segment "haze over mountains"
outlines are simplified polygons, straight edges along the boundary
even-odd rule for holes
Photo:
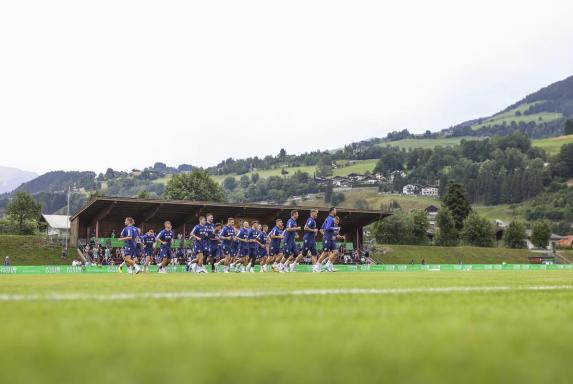
[[[11,167],[0,166],[0,193],[4,193],[12,191],[22,184],[35,178],[39,175],[37,173],[21,170],[17,168]]]

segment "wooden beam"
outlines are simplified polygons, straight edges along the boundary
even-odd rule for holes
[[[164,204],[162,203],[152,209],[145,217],[141,222],[141,224],[142,226],[153,218]]]
[[[91,225],[95,224],[95,223],[100,221],[109,215],[117,203],[117,201],[113,201],[108,207],[101,212],[91,221]]]

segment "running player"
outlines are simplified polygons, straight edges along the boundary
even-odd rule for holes
[[[160,255],[161,261],[158,265],[158,273],[167,273],[165,268],[169,263],[172,257],[171,248],[171,244],[174,237],[174,234],[172,230],[172,226],[170,221],[164,221],[164,230],[160,231],[156,238],[156,242],[160,242]]]
[[[153,256],[154,248],[156,241],[155,235],[153,229],[149,229],[145,235],[143,236],[142,240],[144,247],[145,262],[144,265],[144,272],[149,272],[149,266],[151,265]]]
[[[251,229],[248,236],[249,242],[249,262],[247,266],[247,272],[254,272],[254,267],[257,259],[258,249],[257,236],[258,238],[258,221],[254,220],[252,223]]]
[[[207,270],[203,267],[203,263],[209,263],[213,258],[212,254],[214,250],[212,252],[212,246],[215,241],[216,244],[215,226],[214,222],[214,218],[212,214],[208,213],[206,217],[205,229],[207,236],[203,241],[203,255],[204,259],[202,263],[198,263],[203,273],[207,273]]]
[[[136,240],[139,234],[138,233],[137,228],[134,227],[135,222],[133,218],[129,217],[126,217],[124,222],[125,226],[121,233],[119,240],[124,241],[124,245],[123,254],[125,263],[129,267],[133,267],[137,275],[141,270],[139,266],[133,261],[132,257],[134,257],[136,253]]]
[[[221,246],[219,237],[222,227],[221,223],[216,223],[214,230],[214,236],[215,237],[211,238],[210,251],[211,256],[210,259],[210,263],[212,272],[216,272],[215,265],[217,265],[221,258]]]
[[[248,262],[250,250],[250,242],[249,238],[251,234],[249,233],[251,232],[248,221],[244,221],[243,226],[238,232],[235,238],[239,241],[238,246],[237,260],[235,263],[237,272],[245,272],[244,268]]]
[[[320,267],[325,260],[330,259],[333,253],[336,249],[336,230],[338,230],[335,223],[336,209],[334,206],[329,209],[329,214],[323,223],[321,227],[321,232],[323,236],[323,248],[322,253],[317,262],[313,267],[313,272],[320,272]]]
[[[199,273],[206,273],[203,267],[204,253],[204,246],[208,237],[205,226],[206,224],[206,219],[203,215],[199,219],[199,223],[193,229],[190,235],[194,240],[194,254],[195,258],[190,262],[191,271]]]
[[[302,253],[303,257],[308,256],[309,252],[314,266],[317,262],[316,236],[318,231],[317,227],[316,220],[318,213],[318,209],[312,209],[310,212],[310,216],[307,220],[304,227],[303,244],[303,249]]]
[[[298,262],[302,258],[302,254],[299,254],[296,242],[296,238],[299,236],[297,232],[301,230],[301,227],[297,226],[297,220],[299,216],[299,212],[296,210],[292,210],[290,219],[287,222],[285,235],[284,240],[284,258],[286,258],[284,265],[283,271],[288,272],[293,272],[295,267]]]
[[[274,271],[279,271],[279,264],[283,258],[283,254],[281,248],[281,243],[284,238],[283,232],[284,226],[282,219],[276,219],[275,225],[269,234],[270,240],[269,254],[270,262]]]
[[[224,266],[224,273],[229,273],[229,267],[231,263],[234,254],[233,250],[235,241],[234,240],[235,235],[234,218],[229,217],[226,225],[222,229],[219,235],[219,237],[222,242],[222,254]]]
[[[266,265],[268,257],[268,234],[267,236],[268,226],[266,225],[262,226],[259,223],[258,228],[258,233],[256,239],[257,244],[258,248],[257,258],[261,266],[260,272],[267,272],[267,265]]]
[[[331,254],[326,264],[326,270],[329,272],[335,272],[334,265],[339,256],[339,252],[336,241],[339,240],[345,241],[345,237],[340,235],[340,231],[341,229],[339,225],[341,219],[336,215],[334,219],[335,226],[335,230],[333,231],[334,235],[334,250]]]

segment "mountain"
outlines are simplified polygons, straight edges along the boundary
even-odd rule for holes
[[[6,167],[0,166],[0,193],[10,192],[17,188],[18,186],[35,178],[39,175],[33,172],[24,171],[16,168],[10,167]]]
[[[484,117],[464,122],[441,132],[450,136],[504,136],[517,131],[528,134],[531,138],[538,138],[558,136],[562,134],[565,120],[573,117],[573,75],[541,89],[529,95],[517,102],[509,106],[500,112],[488,117]]]

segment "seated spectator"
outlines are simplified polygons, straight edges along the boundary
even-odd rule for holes
[[[82,262],[76,259],[75,258],[72,262],[72,266],[81,266],[82,263],[80,263]]]
[[[10,260],[9,256],[5,256],[3,264],[5,266],[10,266]]]

